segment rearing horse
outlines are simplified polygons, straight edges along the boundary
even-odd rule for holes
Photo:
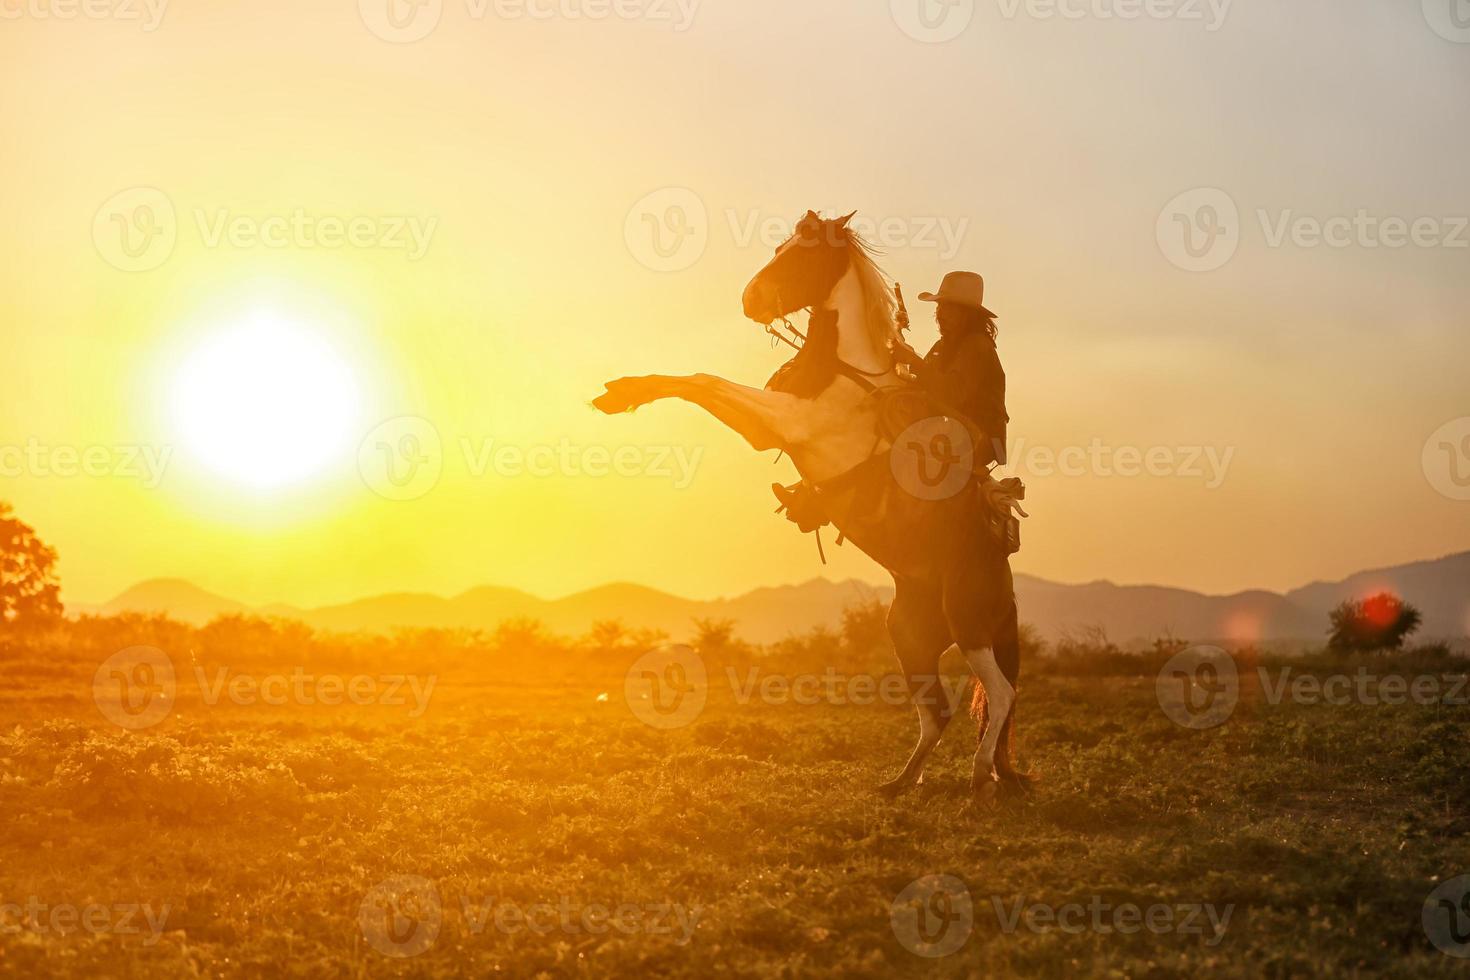
[[[926,499],[903,488],[891,461],[909,447],[891,443],[882,420],[882,394],[905,384],[895,369],[893,346],[901,341],[893,295],[868,246],[847,226],[851,218],[825,219],[810,211],[743,292],[744,315],[765,326],[805,308],[812,313],[805,345],[761,390],[709,375],[628,377],[611,382],[593,404],[605,413],[621,413],[660,399],[677,398],[696,404],[744,437],[754,449],[785,451],[806,482],[818,491],[826,514],[845,536],[892,574],[896,589],[887,625],[921,725],[918,743],[901,773],[880,788],[891,796],[913,786],[956,709],[939,681],[939,660],[952,644],[959,647],[979,682],[975,701],[981,721],[971,785],[975,797],[988,802],[1002,785],[1024,788],[1029,778],[1015,770],[1012,759],[1013,718],[1019,662],[1018,620],[1008,554],[990,533],[979,493],[969,486],[941,499]]]

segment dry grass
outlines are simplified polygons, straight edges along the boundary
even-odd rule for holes
[[[1419,916],[1432,881],[1470,870],[1470,782],[1460,760],[1470,727],[1464,706],[1270,705],[1252,696],[1224,727],[1196,733],[1172,724],[1157,707],[1152,678],[1033,671],[1021,694],[1022,759],[1044,779],[1034,798],[977,816],[962,814],[974,724],[957,721],[916,794],[888,803],[871,791],[902,764],[917,728],[908,709],[884,704],[738,702],[725,674],[886,670],[882,652],[859,652],[852,637],[814,636],[762,653],[735,644],[709,650],[710,702],[690,725],[665,732],[639,721],[624,700],[624,675],[646,639],[607,632],[577,649],[517,628],[489,638],[436,634],[336,641],[238,621],[204,631],[136,620],[96,622],[5,651],[0,737],[1,903],[108,907],[106,927],[38,931],[13,909],[0,914],[0,974],[15,976],[729,976],[1428,975],[1459,965],[1429,946]],[[435,683],[424,712],[405,705],[246,704],[205,698],[221,666],[249,677],[412,674]],[[1232,907],[1224,935],[1004,930],[995,908],[1026,902]],[[93,672],[111,652],[138,642],[169,650],[181,679],[168,717],[136,732],[113,726],[92,701]],[[931,961],[906,949],[891,922],[893,901],[912,880],[937,873],[957,876],[973,898],[973,925],[957,953]],[[412,958],[385,957],[376,901],[403,875],[433,893],[402,896],[399,939],[420,943],[437,920],[434,942]],[[145,906],[161,922],[156,932],[135,912],[132,934],[118,934],[119,906]],[[601,905],[620,918],[599,934],[584,927],[582,914]],[[549,929],[530,930],[508,910],[528,911]]]

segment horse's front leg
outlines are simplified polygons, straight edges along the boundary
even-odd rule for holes
[[[879,792],[891,798],[917,784],[921,779],[925,764],[957,708],[944,685],[940,670],[941,657],[951,644],[939,590],[905,579],[895,579],[895,595],[888,614],[888,630],[906,681],[911,701],[917,710],[920,726],[919,740],[904,768],[898,776],[879,787]]]
[[[657,375],[623,378],[608,383],[604,394],[593,400],[592,404],[604,413],[613,414],[630,411],[654,401],[669,398],[677,398],[699,406],[739,434],[756,450],[788,449],[800,436],[801,400],[789,394],[744,386],[710,375],[701,374],[690,376],[669,376]]]

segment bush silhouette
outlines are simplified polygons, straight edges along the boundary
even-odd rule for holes
[[[1406,638],[1420,627],[1422,617],[1418,609],[1389,593],[1380,593],[1361,600],[1345,600],[1330,612],[1329,649],[1339,653],[1370,651],[1401,648]]]
[[[59,597],[59,585],[55,573],[56,552],[42,542],[31,527],[15,517],[9,504],[0,501],[0,631],[23,633],[50,626],[61,618],[63,610]]]

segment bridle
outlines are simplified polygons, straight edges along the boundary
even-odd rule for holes
[[[898,362],[890,351],[888,367],[875,372],[867,372],[835,356],[837,372],[849,378],[870,394],[888,386],[877,385],[872,379],[881,378],[891,373],[896,369]],[[764,332],[773,338],[772,343],[773,348],[779,340],[800,353],[808,338],[790,321],[790,314],[781,314],[773,321],[764,325]],[[776,307],[781,308],[779,288],[776,292]],[[802,308],[809,316],[813,314],[812,306]],[[777,328],[776,323],[781,323],[781,328]]]

